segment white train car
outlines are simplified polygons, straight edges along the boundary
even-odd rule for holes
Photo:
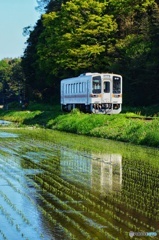
[[[85,73],[77,77],[65,79],[61,81],[61,107],[63,111],[70,111],[75,108],[79,108],[82,111],[87,112],[98,113],[113,114],[117,114],[121,112],[122,106],[122,76],[117,74],[109,73]]]

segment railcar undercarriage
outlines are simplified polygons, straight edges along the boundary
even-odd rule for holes
[[[111,114],[112,112],[112,110],[119,110],[120,106],[120,104],[104,103],[96,103],[87,105],[83,104],[70,104],[62,105],[62,110],[68,112],[69,112],[74,109],[76,108],[83,112],[89,113],[104,114]]]

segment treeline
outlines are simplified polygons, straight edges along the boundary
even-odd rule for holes
[[[0,61],[0,105],[2,105],[7,106],[9,102],[19,102],[19,103],[27,99],[26,92],[25,93],[26,85],[25,78],[23,70],[21,64],[21,60],[20,58],[12,59],[7,58]]]
[[[157,104],[159,101],[159,44],[159,0],[61,0],[38,0],[39,8],[45,7],[45,12],[38,21],[33,30],[25,27],[25,31],[29,34],[21,65],[25,75],[26,91],[29,98],[40,99],[43,101],[53,101],[59,97],[59,88],[61,79],[78,75],[84,72],[113,72],[123,75],[124,84],[123,88],[124,92],[123,96],[125,105],[136,106]]]

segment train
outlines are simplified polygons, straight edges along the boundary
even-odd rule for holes
[[[122,109],[122,85],[123,81],[121,75],[112,73],[94,73],[88,72],[78,75],[80,76],[65,79],[61,80],[60,88],[61,94],[61,109],[64,111],[70,112],[72,109],[77,108],[81,111],[91,113],[115,114],[119,114]]]

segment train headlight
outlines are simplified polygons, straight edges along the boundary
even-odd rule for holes
[[[115,98],[121,98],[123,96],[120,94],[112,94],[112,97]]]

